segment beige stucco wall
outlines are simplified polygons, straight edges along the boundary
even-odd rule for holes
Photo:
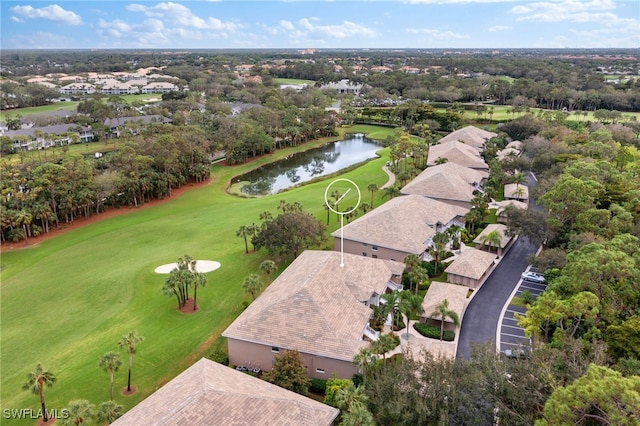
[[[254,367],[258,367],[264,371],[270,371],[274,361],[278,353],[272,352],[271,347],[263,345],[229,338],[228,343],[229,364]],[[338,378],[351,378],[357,371],[357,367],[350,362],[343,361],[304,353],[301,353],[301,357],[304,363],[307,367],[307,373],[309,377],[324,379],[328,379],[332,377],[334,372]],[[318,370],[325,370],[323,373]],[[280,349],[281,352],[285,349]]]
[[[345,239],[344,242],[344,252],[362,256],[365,252],[367,257],[377,256],[377,258],[387,260],[392,260],[400,262],[403,262],[405,257],[410,253],[378,246],[377,250],[373,250],[371,244],[364,245],[363,243]],[[340,237],[334,237],[334,250],[339,252],[340,250],[341,241]],[[422,253],[414,253],[419,255]]]

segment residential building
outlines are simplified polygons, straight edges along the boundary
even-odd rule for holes
[[[488,170],[489,167],[480,154],[480,152],[477,148],[455,140],[439,143],[430,147],[427,159],[427,165],[432,166],[447,162],[455,163],[465,167],[480,170]]]
[[[379,304],[380,295],[391,289],[398,289],[404,264],[346,253],[307,250],[291,263],[288,268],[221,334],[227,339],[230,364],[239,365],[252,365],[267,371],[271,369],[277,355],[284,350],[297,350],[307,368],[307,374],[311,377],[326,379],[335,375],[340,378],[351,378],[358,368],[351,362],[361,349],[368,346],[370,341],[376,340],[379,334],[369,326],[373,311],[370,306]]]
[[[438,142],[443,143],[451,141],[458,141],[474,147],[480,151],[484,150],[486,141],[498,135],[496,133],[488,131],[472,126],[468,126],[455,131],[440,139]]]
[[[420,319],[420,322],[433,324],[440,327],[442,322],[442,318],[436,311],[438,306],[446,299],[448,303],[448,309],[456,313],[460,322],[461,322],[469,301],[470,292],[468,287],[462,285],[436,281],[432,281],[429,286],[422,303],[423,312]],[[456,328],[451,317],[444,318],[444,329],[453,331]]]
[[[506,212],[507,206],[512,206],[515,208],[525,210],[528,208],[528,204],[520,201],[514,200],[505,200],[500,202],[492,202],[489,206],[489,208],[496,208],[496,214],[498,222],[501,223],[507,224],[508,220]]]
[[[514,184],[506,184],[504,187],[504,196],[505,200],[514,200],[523,202],[527,203],[529,198],[529,193],[528,186],[522,184],[518,184],[512,183]]]
[[[150,426],[161,425],[165,426],[198,425],[280,425],[329,426],[333,424],[339,413],[338,409],[282,388],[247,374],[201,357],[201,359],[110,424],[114,426]]]
[[[25,128],[17,130],[4,132],[3,136],[7,136],[13,141],[14,149],[19,150],[27,150],[42,149],[50,147],[69,145],[76,142],[84,143],[93,141],[94,136],[90,127],[86,127],[75,124],[62,124],[46,126]]]
[[[65,94],[93,94],[96,90],[94,84],[86,83],[74,82],[64,86],[59,89],[60,93]]]
[[[172,83],[166,82],[151,82],[141,88],[141,93],[167,93],[179,90],[178,86]]]
[[[473,289],[478,289],[490,274],[495,266],[496,255],[495,254],[469,247],[466,247],[461,253],[445,270],[449,282],[466,286]]]
[[[503,224],[489,224],[483,230],[473,241],[478,249],[487,251],[491,253],[494,253],[501,257],[509,250],[514,241],[513,237],[509,236],[507,233],[507,226]],[[487,236],[493,231],[497,232],[499,239],[495,242],[488,241]]]
[[[471,208],[471,201],[477,191],[482,193],[482,183],[489,177],[486,171],[468,168],[452,162],[448,162],[443,164],[430,167],[427,168],[401,189],[401,193],[406,195],[415,194],[434,199],[453,205],[460,206],[469,209]]]
[[[344,93],[353,94],[360,94],[363,86],[362,84],[352,82],[347,79],[343,79],[338,82],[330,82],[325,84],[321,86],[321,89],[331,89],[335,90],[339,94],[346,94]]]
[[[135,135],[139,134],[142,129],[148,125],[158,123],[167,124],[173,121],[169,118],[156,114],[152,115],[135,116],[108,118],[104,120],[104,125],[109,128],[106,136],[111,138],[116,137],[120,137],[124,128],[127,128],[130,134]]]
[[[331,234],[334,238],[334,250],[339,251],[342,244],[344,252],[368,257],[398,261],[402,262],[407,255],[414,254],[429,261],[428,249],[432,246],[432,238],[438,232],[443,232],[453,226],[464,226],[463,216],[470,210],[465,208],[418,195],[413,194],[393,198],[384,204],[372,210]]]

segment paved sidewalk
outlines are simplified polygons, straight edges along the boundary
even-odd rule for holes
[[[389,169],[385,164],[382,168],[382,169],[389,177],[388,181],[379,189],[384,189],[386,188],[394,185],[396,181],[396,177],[395,176]]]
[[[459,330],[456,330],[456,336],[455,340],[451,342],[441,341],[437,339],[428,338],[421,335],[413,328],[413,324],[418,321],[411,320],[409,324],[409,340],[406,336],[406,327],[394,333],[400,337],[400,345],[396,347],[393,351],[388,352],[385,356],[389,357],[395,354],[400,353],[408,354],[415,359],[426,351],[430,353],[435,357],[440,357],[455,358]]]

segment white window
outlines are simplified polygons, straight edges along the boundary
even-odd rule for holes
[[[367,255],[367,253],[366,252],[362,252],[362,255],[366,257]]]
[[[377,251],[378,250],[378,246],[376,245],[372,245],[371,248],[373,251]]]
[[[271,347],[271,351],[274,353],[279,353],[279,347]]]
[[[316,368],[316,373],[325,374],[325,370],[320,368]]]

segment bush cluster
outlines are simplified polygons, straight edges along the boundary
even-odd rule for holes
[[[440,339],[440,335],[441,331],[439,327],[428,324],[420,323],[414,323],[414,329],[423,336],[436,339]],[[445,330],[443,338],[444,341],[453,341],[455,337],[455,333],[449,330]]]

